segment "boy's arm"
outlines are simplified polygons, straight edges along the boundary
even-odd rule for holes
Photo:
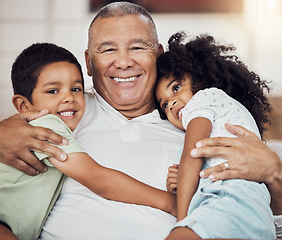
[[[203,159],[201,158],[192,158],[190,155],[191,150],[195,148],[195,144],[202,139],[210,136],[211,131],[212,127],[212,123],[206,118],[198,117],[191,120],[188,125],[185,136],[184,147],[179,166],[178,173],[177,200],[177,220],[179,221],[186,217],[189,205],[192,198],[198,186],[199,178],[199,173],[202,169]]]
[[[0,240],[20,240],[15,236],[17,235],[14,235],[10,229],[4,225],[0,223]]]
[[[107,199],[129,203],[149,206],[163,210],[175,216],[176,214],[176,199],[174,194],[154,188],[139,181],[121,172],[101,166],[96,162],[86,153],[72,153],[68,155],[68,160],[64,162],[60,162],[53,158],[49,158],[50,162],[59,170],[88,188],[95,193],[102,197]]]

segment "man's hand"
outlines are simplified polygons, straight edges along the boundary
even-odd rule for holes
[[[229,170],[223,163],[205,170],[201,172],[201,177],[209,177],[213,180],[223,180],[239,178],[242,179],[260,182],[264,182],[267,184],[271,184],[280,172],[276,171],[281,168],[281,162],[277,154],[266,145],[253,133],[240,126],[234,126],[227,123],[226,128],[239,138],[234,138],[220,137],[204,139],[197,143],[197,148],[193,150],[190,155],[200,157],[220,157],[228,160]]]
[[[202,171],[200,173],[200,177],[208,177],[213,180],[242,179],[266,183],[271,194],[272,198],[272,209],[275,214],[282,214],[282,204],[281,200],[282,196],[282,163],[277,154],[266,145],[253,133],[240,126],[234,126],[230,124],[226,124],[226,130],[239,137],[237,138],[218,137],[214,138],[204,139],[197,143],[196,148],[191,151],[191,155],[194,157],[220,157],[228,160],[228,170],[224,163]]]
[[[47,170],[47,167],[36,158],[31,152],[31,150],[45,153],[61,161],[66,160],[66,154],[58,148],[46,142],[47,141],[57,145],[67,144],[67,140],[51,131],[52,130],[39,127],[34,127],[27,123],[27,122],[35,119],[47,114],[47,110],[39,112],[27,112],[14,115],[7,119],[0,121],[0,161],[7,165],[14,167],[21,171],[30,175],[34,175]]]

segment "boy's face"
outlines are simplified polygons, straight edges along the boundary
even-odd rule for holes
[[[52,63],[44,67],[41,71],[36,85],[31,95],[32,99],[32,103],[31,110],[39,110],[48,109],[50,113],[56,115],[63,120],[70,129],[73,131],[83,116],[85,105],[83,90],[82,78],[80,72],[75,64],[67,62],[55,62],[57,63]]]
[[[169,121],[175,126],[183,130],[184,130],[182,123],[182,116],[181,111],[193,96],[191,89],[190,81],[191,79],[190,75],[186,74],[184,76],[185,79],[180,82],[175,80],[172,76],[167,77],[162,77],[158,82],[156,88],[156,98],[162,110],[166,115]]]

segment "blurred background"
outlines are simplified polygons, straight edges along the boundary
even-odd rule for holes
[[[183,30],[189,34],[195,35],[202,33],[208,33],[212,35],[218,40],[224,43],[231,43],[236,46],[238,55],[251,69],[259,74],[264,79],[271,81],[270,85],[272,90],[269,96],[274,109],[271,118],[273,123],[267,134],[267,138],[273,140],[282,138],[282,29],[282,0],[153,0],[129,1],[142,5],[151,12],[156,24],[160,42],[165,46],[169,37],[177,31]],[[99,8],[112,1],[94,0],[0,0],[0,100],[1,104],[0,121],[16,112],[11,102],[13,94],[10,76],[11,67],[16,57],[23,49],[36,42],[51,42],[68,49],[75,54],[83,67],[86,86],[92,86],[91,80],[86,73],[84,57],[84,52],[87,46],[87,33],[89,25]]]

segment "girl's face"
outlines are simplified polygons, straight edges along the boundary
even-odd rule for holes
[[[184,130],[182,123],[182,110],[189,101],[193,96],[191,89],[191,83],[190,85],[191,77],[189,74],[185,74],[184,79],[180,82],[174,79],[171,75],[167,78],[163,76],[158,82],[156,88],[156,98],[162,110],[166,115],[169,121],[175,126],[183,130]]]

